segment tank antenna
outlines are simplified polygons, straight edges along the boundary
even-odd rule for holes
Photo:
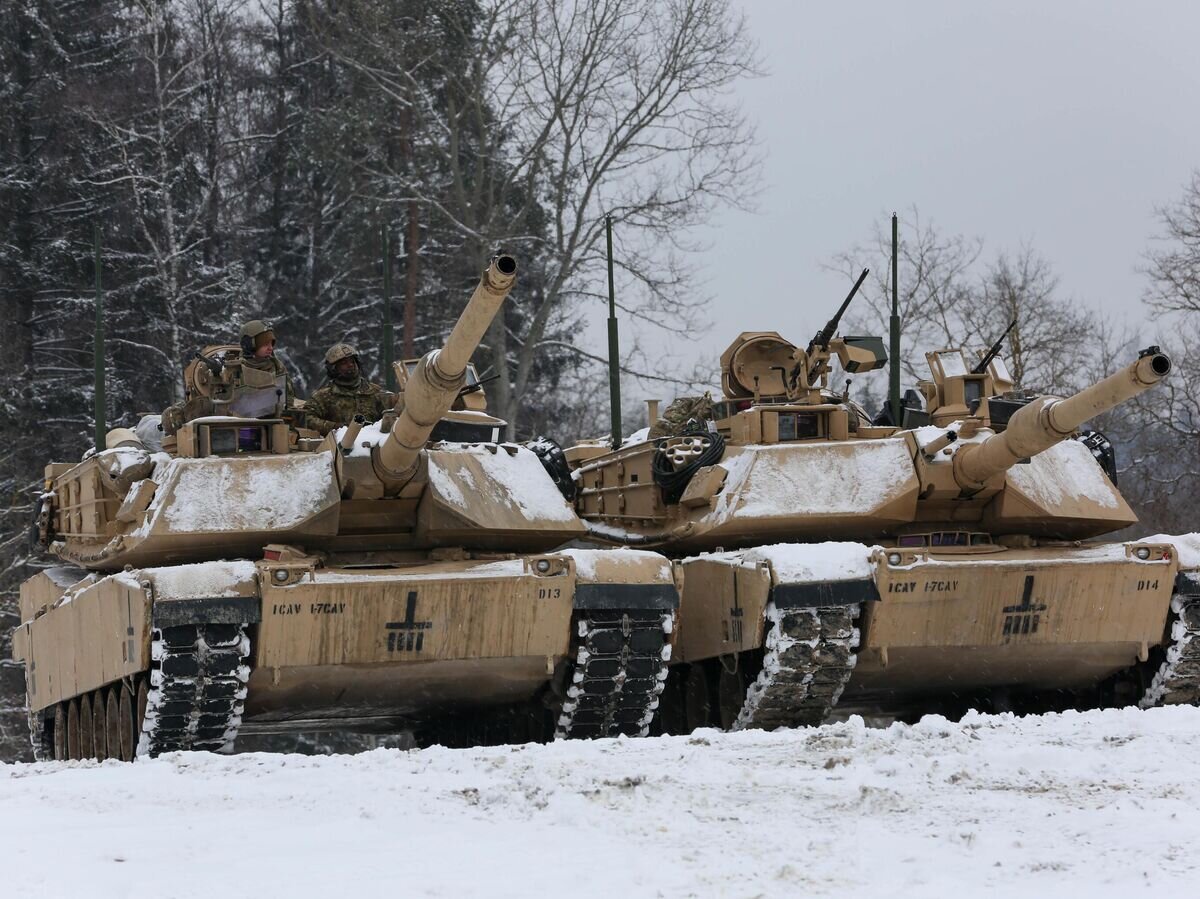
[[[615,312],[615,297],[611,214],[606,214],[605,218],[607,254],[609,307],[608,330],[610,394],[610,399],[612,430],[612,448],[616,451],[621,445],[623,438],[621,415],[618,324]]]
[[[97,221],[93,229],[95,308],[94,346],[94,398],[95,444],[97,453],[105,448],[106,420],[105,377],[105,339],[102,283],[101,278],[101,228]]]
[[[900,320],[898,308],[898,216],[893,212],[892,222],[891,278],[892,298],[892,309],[890,319],[889,402],[892,414],[893,424],[898,428],[903,427],[903,415],[900,406]]]
[[[394,334],[392,316],[392,282],[390,238],[386,214],[381,223],[381,240],[383,291],[383,331],[382,366],[386,376],[386,388],[393,393],[396,389],[396,378],[393,366],[394,344]],[[411,339],[411,335],[406,332],[405,336],[406,342]]]

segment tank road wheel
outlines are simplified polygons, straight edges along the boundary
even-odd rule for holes
[[[91,759],[97,757],[92,744],[94,732],[91,694],[84,694],[80,699],[80,719],[79,723],[80,733],[80,757],[84,759]]]
[[[119,693],[118,705],[120,738],[120,760],[128,762],[133,762],[136,750],[137,741],[135,700],[127,685],[122,685],[114,689]]]
[[[731,730],[739,715],[746,699],[747,685],[745,678],[745,667],[739,653],[718,658],[719,669],[717,691],[717,706],[719,725],[722,730]]]
[[[53,734],[54,759],[58,761],[68,760],[69,754],[67,735],[67,713],[64,703],[60,702],[55,705],[54,713]]]
[[[113,758],[122,758],[121,747],[121,734],[119,712],[119,703],[117,693],[117,688],[109,688],[103,691],[105,703],[105,716],[106,738],[110,753]]]
[[[97,690],[90,696],[93,707],[93,744],[97,760],[104,761],[110,757],[107,740],[106,715],[103,697],[103,690]]]
[[[684,682],[684,714],[686,727],[688,732],[704,727],[710,726],[712,713],[712,699],[708,676],[702,663],[694,663],[690,667]]]
[[[73,698],[68,702],[67,715],[67,755],[70,760],[77,760],[81,758],[80,751],[79,702],[78,698]]]

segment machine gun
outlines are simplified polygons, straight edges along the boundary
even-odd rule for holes
[[[979,363],[972,369],[971,374],[982,374],[986,373],[988,366],[998,355],[1002,347],[1004,341],[1017,323],[1017,319],[1014,318],[1006,330],[981,359]]]
[[[834,337],[840,324],[841,318],[868,275],[870,269],[864,268],[847,296],[835,314],[810,342],[806,350],[806,357],[810,359],[816,350],[827,350],[830,342]],[[823,360],[818,360],[807,373],[807,380],[810,385],[819,374]]]
[[[205,355],[200,351],[196,351],[193,357],[208,368],[213,378],[220,378],[223,366],[221,362],[217,360]]]

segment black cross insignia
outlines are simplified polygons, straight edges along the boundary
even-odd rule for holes
[[[388,652],[422,652],[424,631],[432,627],[432,621],[415,621],[415,615],[417,596],[417,591],[410,591],[407,596],[406,615],[403,621],[386,623],[385,627],[389,631],[388,638]]]

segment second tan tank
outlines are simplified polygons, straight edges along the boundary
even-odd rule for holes
[[[615,451],[583,444],[568,451],[579,489],[577,506],[593,540],[659,550],[674,556],[683,594],[670,681],[662,702],[664,728],[675,733],[699,726],[754,727],[819,723],[836,704],[903,715],[977,707],[1033,709],[1094,704],[1193,702],[1200,694],[1200,555],[1166,537],[1112,544],[1081,542],[1132,524],[1137,519],[1087,444],[1074,438],[1087,419],[1153,386],[1170,372],[1170,360],[1153,346],[1122,370],[1065,400],[1016,392],[999,357],[973,366],[958,349],[929,354],[931,380],[923,384],[931,425],[904,431],[872,424],[856,405],[828,388],[829,365],[835,354],[849,373],[872,370],[886,361],[880,339],[832,337],[832,330],[803,351],[774,332],[742,333],[722,357],[723,394],[708,416],[656,439],[628,444]]]

